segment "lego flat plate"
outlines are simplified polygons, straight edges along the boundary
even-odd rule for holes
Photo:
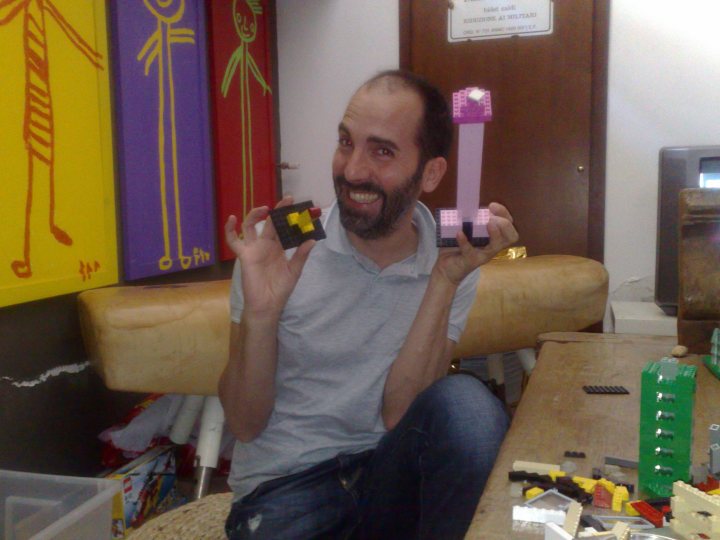
[[[527,506],[537,508],[566,511],[570,505],[575,500],[560,493],[556,489],[551,489],[540,494],[526,502],[523,506]]]

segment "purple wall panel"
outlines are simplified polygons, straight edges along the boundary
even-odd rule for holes
[[[209,131],[207,66],[204,1],[200,0],[171,0],[165,8],[157,0],[112,1],[116,128],[117,133],[124,257],[124,278],[130,280],[212,264],[215,260],[213,204],[212,159]]]

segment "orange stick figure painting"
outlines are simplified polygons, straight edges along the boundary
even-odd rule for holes
[[[248,72],[250,71],[261,86],[264,94],[271,91],[249,50],[249,45],[255,40],[257,32],[257,16],[262,14],[262,8],[259,0],[233,0],[233,10],[234,24],[241,43],[232,55],[227,65],[221,88],[222,95],[226,98],[235,72],[239,71],[239,87],[241,104],[242,150],[243,216],[253,207],[254,192],[252,134],[251,101]]]
[[[195,44],[194,31],[189,28],[175,28],[173,25],[182,19],[185,9],[185,0],[143,0],[145,5],[157,20],[157,29],[146,42],[137,57],[137,61],[144,61],[145,74],[147,77],[151,65],[157,60],[158,87],[158,158],[160,178],[160,189],[163,233],[164,255],[158,260],[160,270],[169,270],[173,263],[171,253],[169,231],[166,155],[169,151],[171,167],[175,225],[176,229],[178,257],[182,268],[187,269],[191,265],[192,257],[184,255],[183,250],[181,222],[175,100],[172,61],[172,45],[183,43]],[[169,149],[165,131],[167,119],[170,124],[170,134]]]
[[[45,20],[46,13],[55,21],[74,47],[81,52],[96,69],[103,69],[102,56],[79,35],[50,0],[0,0],[0,26],[6,25],[20,15],[23,19],[23,48],[25,59],[25,102],[23,135],[28,159],[28,183],[26,199],[23,254],[22,259],[12,261],[11,268],[18,278],[28,278],[32,276],[30,241],[31,235],[31,217],[33,201],[33,182],[36,171],[41,167],[47,167],[49,176],[49,231],[59,243],[69,246],[73,243],[72,237],[55,223],[55,138],[53,108],[49,74],[49,59]]]

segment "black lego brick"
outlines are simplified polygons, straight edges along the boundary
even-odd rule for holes
[[[588,394],[629,394],[629,391],[625,387],[621,386],[594,386],[582,386],[583,390]]]

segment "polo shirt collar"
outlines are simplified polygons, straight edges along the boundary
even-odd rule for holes
[[[413,212],[413,222],[416,226],[419,235],[417,252],[406,259],[394,264],[383,270],[383,274],[392,269],[394,274],[401,274],[414,276],[430,274],[437,258],[438,252],[435,233],[435,221],[431,212],[424,204],[418,201]],[[335,201],[328,211],[323,224],[327,235],[324,246],[334,252],[355,257],[362,265],[369,269],[368,264],[377,267],[353,247],[348,238],[347,232],[340,223],[338,206]]]

